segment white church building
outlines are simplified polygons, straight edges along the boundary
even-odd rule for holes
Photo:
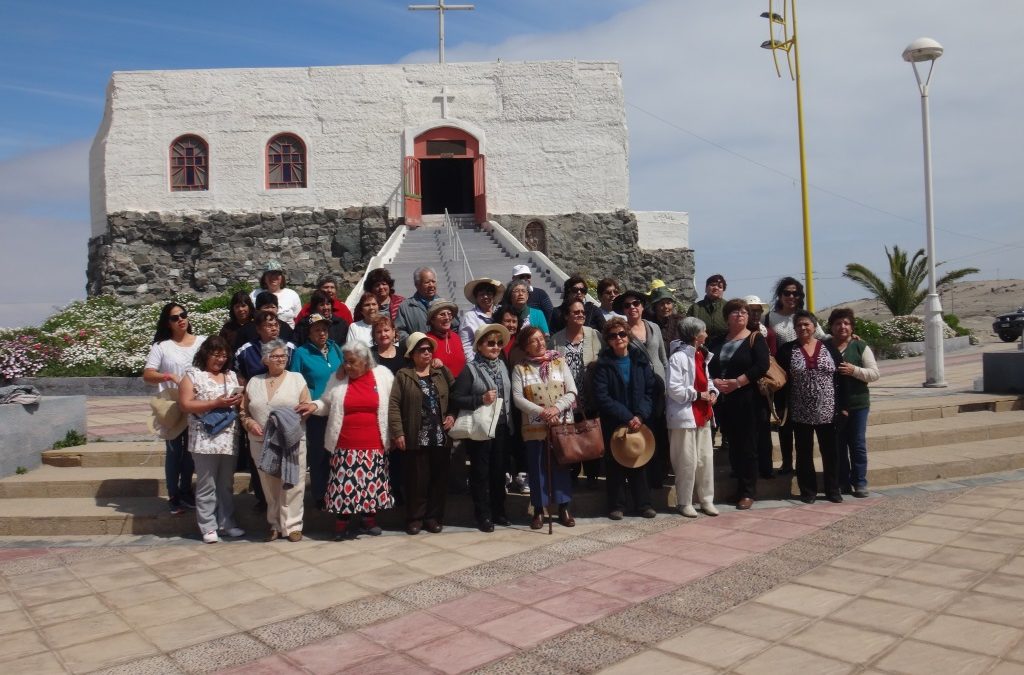
[[[687,214],[675,212],[636,213],[629,210],[628,142],[621,73],[615,61],[557,61],[118,72],[109,81],[104,115],[90,153],[92,235],[89,244],[88,292],[160,301],[176,291],[219,292],[239,281],[253,281],[268,258],[281,260],[293,286],[309,285],[317,275],[330,271],[354,282],[396,225],[429,226],[446,210],[468,225],[497,221],[530,248],[541,250],[569,273],[579,270],[592,277],[615,276],[634,286],[659,277],[692,295],[693,256],[687,246]]]

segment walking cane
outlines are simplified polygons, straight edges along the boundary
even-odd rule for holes
[[[551,450],[550,431],[549,427],[549,432],[545,440],[545,447],[547,458],[547,465],[548,501],[548,508],[553,503],[554,497]],[[553,535],[553,518],[551,514],[548,514],[549,535]]]

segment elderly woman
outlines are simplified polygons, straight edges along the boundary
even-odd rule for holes
[[[164,305],[159,317],[152,345],[144,366],[143,379],[146,383],[157,386],[160,393],[176,398],[179,381],[185,372],[192,364],[196,353],[207,337],[194,335],[188,319],[188,312],[182,305],[172,302]],[[175,430],[158,428],[159,436],[165,440],[165,471],[170,513],[177,515],[195,507],[192,489],[193,459],[188,450],[188,426],[182,431],[171,437]]]
[[[381,535],[381,530],[376,521],[376,513],[392,506],[393,500],[389,481],[386,452],[388,415],[388,401],[394,378],[387,368],[376,366],[369,348],[360,341],[343,346],[342,376],[330,379],[320,399],[314,402],[317,407],[315,414],[327,417],[325,441],[332,450],[331,469],[326,496],[327,511],[336,515],[335,538],[341,540],[357,534],[349,522],[354,514],[361,518],[363,531],[372,536]]]
[[[562,318],[561,322],[564,327],[552,336],[552,347],[563,356],[572,374],[580,399],[578,409],[589,410],[593,408],[593,402],[589,400],[589,394],[584,385],[588,367],[596,361],[604,345],[601,335],[598,331],[585,325],[587,317],[586,307],[580,298],[563,303],[557,310]],[[588,488],[596,487],[596,482],[601,470],[601,459],[595,459],[585,463],[583,467],[586,471]],[[574,477],[579,474],[579,465],[570,470]]]
[[[294,333],[293,340],[294,345],[303,345],[309,340],[311,322],[309,320],[311,314],[316,314],[327,322],[328,338],[337,345],[344,345],[347,341],[349,329],[349,322],[335,315],[332,299],[321,291],[315,291],[311,294],[309,305],[312,309],[312,313],[307,313],[299,319]]]
[[[767,343],[761,333],[753,333],[747,328],[749,311],[746,302],[740,299],[734,299],[724,303],[723,312],[726,322],[726,333],[712,341],[708,348],[717,356],[708,365],[712,383],[720,393],[716,413],[730,450],[730,456],[737,479],[737,509],[744,510],[751,508],[755,496],[758,471],[756,449],[756,423],[758,411],[757,382],[767,371],[769,366],[769,352]]]
[[[442,532],[450,458],[450,441],[446,433],[454,423],[454,410],[449,398],[455,380],[446,367],[434,367],[435,342],[424,333],[415,332],[406,339],[406,356],[413,364],[398,371],[389,401],[389,429],[395,448],[403,453],[404,489],[407,509],[406,530],[409,535],[416,535],[424,528],[430,533]]]
[[[295,291],[287,287],[287,281],[285,273],[280,263],[274,259],[267,263],[266,267],[259,280],[259,287],[251,292],[251,298],[255,304],[258,293],[265,291],[274,294],[278,301],[278,318],[293,327],[298,316],[302,309],[301,297]]]
[[[695,317],[680,319],[677,331],[678,337],[668,363],[666,387],[667,393],[666,418],[670,436],[670,457],[675,476],[676,506],[682,516],[693,518],[698,515],[693,505],[694,487],[702,511],[709,516],[719,515],[714,503],[714,476],[712,434],[713,409],[718,393],[711,382],[707,365],[714,356],[703,346],[707,336],[706,323]]]
[[[677,330],[683,316],[677,313],[675,299],[667,288],[662,285],[652,290],[647,300],[647,304],[653,309],[653,320],[661,330],[663,342],[666,346],[666,353],[674,340],[678,339]]]
[[[509,284],[504,297],[503,303],[518,312],[522,327],[533,326],[540,328],[544,335],[548,335],[550,331],[544,312],[540,309],[528,306],[528,302],[530,294],[530,282],[524,278],[515,278]]]
[[[593,380],[593,397],[600,416],[606,449],[610,449],[610,442],[613,431],[624,425],[631,432],[637,432],[645,424],[649,424],[654,411],[655,377],[648,354],[631,340],[626,320],[614,317],[605,323],[604,337],[608,347],[602,351],[594,367]],[[628,483],[635,510],[645,518],[653,518],[656,514],[652,504],[646,467],[631,468],[621,465],[608,451],[606,456],[608,511],[611,520],[621,520],[626,507],[626,488]]]
[[[344,359],[341,346],[330,337],[331,320],[319,314],[312,314],[306,318],[308,340],[293,351],[289,370],[300,375],[304,380],[311,399],[320,399],[333,375],[339,371]],[[325,438],[327,421],[324,417],[314,416],[306,420],[306,454],[303,461],[308,462],[313,502],[320,511],[325,508],[328,479],[330,472],[330,457]],[[279,534],[287,535],[290,530],[278,529]],[[268,348],[264,344],[263,352]]]
[[[573,422],[572,410],[575,405],[577,392],[574,379],[566,362],[557,351],[547,350],[543,330],[535,325],[522,328],[517,337],[518,345],[525,355],[525,360],[514,367],[512,375],[512,393],[514,404],[522,413],[522,435],[528,468],[531,500],[533,515],[530,526],[532,530],[543,527],[545,501],[550,494],[558,505],[559,521],[564,527],[574,527],[575,521],[568,508],[573,494],[569,470],[554,463],[546,450],[549,425]]]
[[[236,371],[242,380],[246,381],[259,374],[266,372],[266,366],[262,360],[262,345],[280,338],[280,322],[274,313],[266,310],[258,310],[254,321],[256,336],[252,341],[245,344],[235,352],[234,366]],[[292,342],[287,342],[289,354],[293,348]]]
[[[399,308],[404,301],[404,297],[394,292],[395,282],[389,271],[385,268],[377,268],[368,272],[363,285],[363,291],[373,293],[377,300],[380,313],[391,317],[392,321],[396,320]]]
[[[331,316],[344,321],[346,326],[353,323],[353,317],[347,305],[337,297],[338,283],[337,278],[330,274],[325,274],[317,279],[315,293],[320,293],[328,298],[331,303]],[[302,322],[308,314],[316,312],[328,316],[322,309],[318,309],[311,296],[310,302],[305,305],[300,313],[296,318],[296,325]]]
[[[227,369],[230,348],[222,337],[215,336],[203,342],[193,359],[193,366],[187,369],[179,382],[179,408],[189,415],[189,449],[196,467],[196,505],[197,521],[204,543],[215,543],[220,540],[218,530],[231,538],[245,535],[245,531],[237,527],[234,520],[233,487],[237,448],[237,422],[232,419],[223,429],[209,430],[201,418],[204,414],[214,411],[225,411],[235,408],[243,398],[235,373]]]
[[[268,542],[284,536],[293,543],[302,539],[306,460],[306,440],[302,420],[317,408],[312,401],[306,378],[300,373],[284,370],[288,360],[287,346],[282,340],[274,340],[262,346],[262,356],[268,372],[256,376],[247,382],[239,417],[248,437],[252,458],[259,470],[259,476],[267,504]],[[294,445],[282,449],[274,462],[270,446],[280,447],[280,438],[294,439]],[[314,335],[322,332],[326,343],[326,323],[318,321],[310,332]],[[274,436],[266,436],[270,415],[274,413]],[[300,366],[311,375],[316,366]],[[330,376],[328,372],[320,378],[322,387]],[[273,464],[275,471],[267,470]],[[319,442],[323,444],[322,433]]]
[[[453,377],[459,377],[466,363],[466,355],[462,348],[462,344],[458,334],[453,327],[453,321],[457,316],[458,308],[455,303],[437,297],[431,304],[427,311],[427,318],[429,329],[426,335],[435,342],[435,366],[442,365],[448,369]]]
[[[355,314],[361,318],[350,326],[347,338],[346,344],[360,342],[368,347],[372,345],[372,323],[378,317],[379,306],[375,295],[370,292],[364,292],[360,297]]]
[[[838,479],[836,439],[836,425],[840,418],[847,415],[846,380],[839,372],[839,367],[843,362],[842,356],[832,344],[814,337],[819,324],[810,312],[801,309],[793,313],[793,322],[797,337],[794,341],[784,344],[778,351],[778,362],[787,374],[788,408],[794,434],[797,478],[801,501],[813,504],[817,495],[817,478],[813,460],[814,435],[816,435],[821,456],[825,495],[830,502],[842,502]]]
[[[836,308],[830,315],[828,321],[832,338],[832,344],[842,357],[843,361],[837,369],[846,385],[848,415],[839,417],[838,440],[838,459],[839,483],[841,492],[851,493],[855,498],[866,498],[869,494],[867,488],[867,467],[866,428],[870,405],[870,396],[868,384],[878,380],[880,374],[873,352],[865,342],[853,338],[855,316],[850,308]]]
[[[493,323],[493,314],[496,303],[496,299],[501,297],[505,289],[504,285],[492,278],[479,278],[468,282],[464,289],[464,295],[469,302],[473,303],[473,307],[461,313],[459,325],[459,334],[467,360],[474,358],[474,340],[477,329],[483,325]]]
[[[452,396],[455,406],[462,411],[472,411],[492,404],[499,398],[502,404],[494,437],[486,440],[465,440],[471,465],[470,486],[478,528],[484,532],[493,532],[495,524],[505,526],[510,524],[505,511],[505,478],[508,450],[513,438],[511,381],[508,370],[501,358],[502,349],[509,336],[508,331],[500,323],[479,326],[474,337],[474,357],[456,380]]]
[[[226,340],[233,353],[244,344],[244,327],[253,321],[256,311],[252,300],[246,291],[238,291],[232,295],[229,301],[229,317],[218,333]]]

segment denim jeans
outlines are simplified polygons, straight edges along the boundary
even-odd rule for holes
[[[171,504],[178,504],[180,497],[190,497],[192,493],[192,478],[194,471],[194,464],[192,455],[188,450],[188,429],[174,439],[165,441],[166,450],[165,457],[165,477],[167,485],[168,498]]]
[[[869,413],[868,407],[850,411],[847,419],[843,420],[839,428],[838,450],[839,458],[839,485],[844,488],[849,486],[855,489],[863,489],[867,487],[866,473],[867,469],[866,426]]]

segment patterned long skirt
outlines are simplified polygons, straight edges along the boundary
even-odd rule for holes
[[[330,457],[331,473],[327,487],[326,500],[327,511],[339,515],[348,515],[360,513],[374,513],[390,508],[394,503],[389,478],[387,453],[377,450],[369,450],[336,448]]]

